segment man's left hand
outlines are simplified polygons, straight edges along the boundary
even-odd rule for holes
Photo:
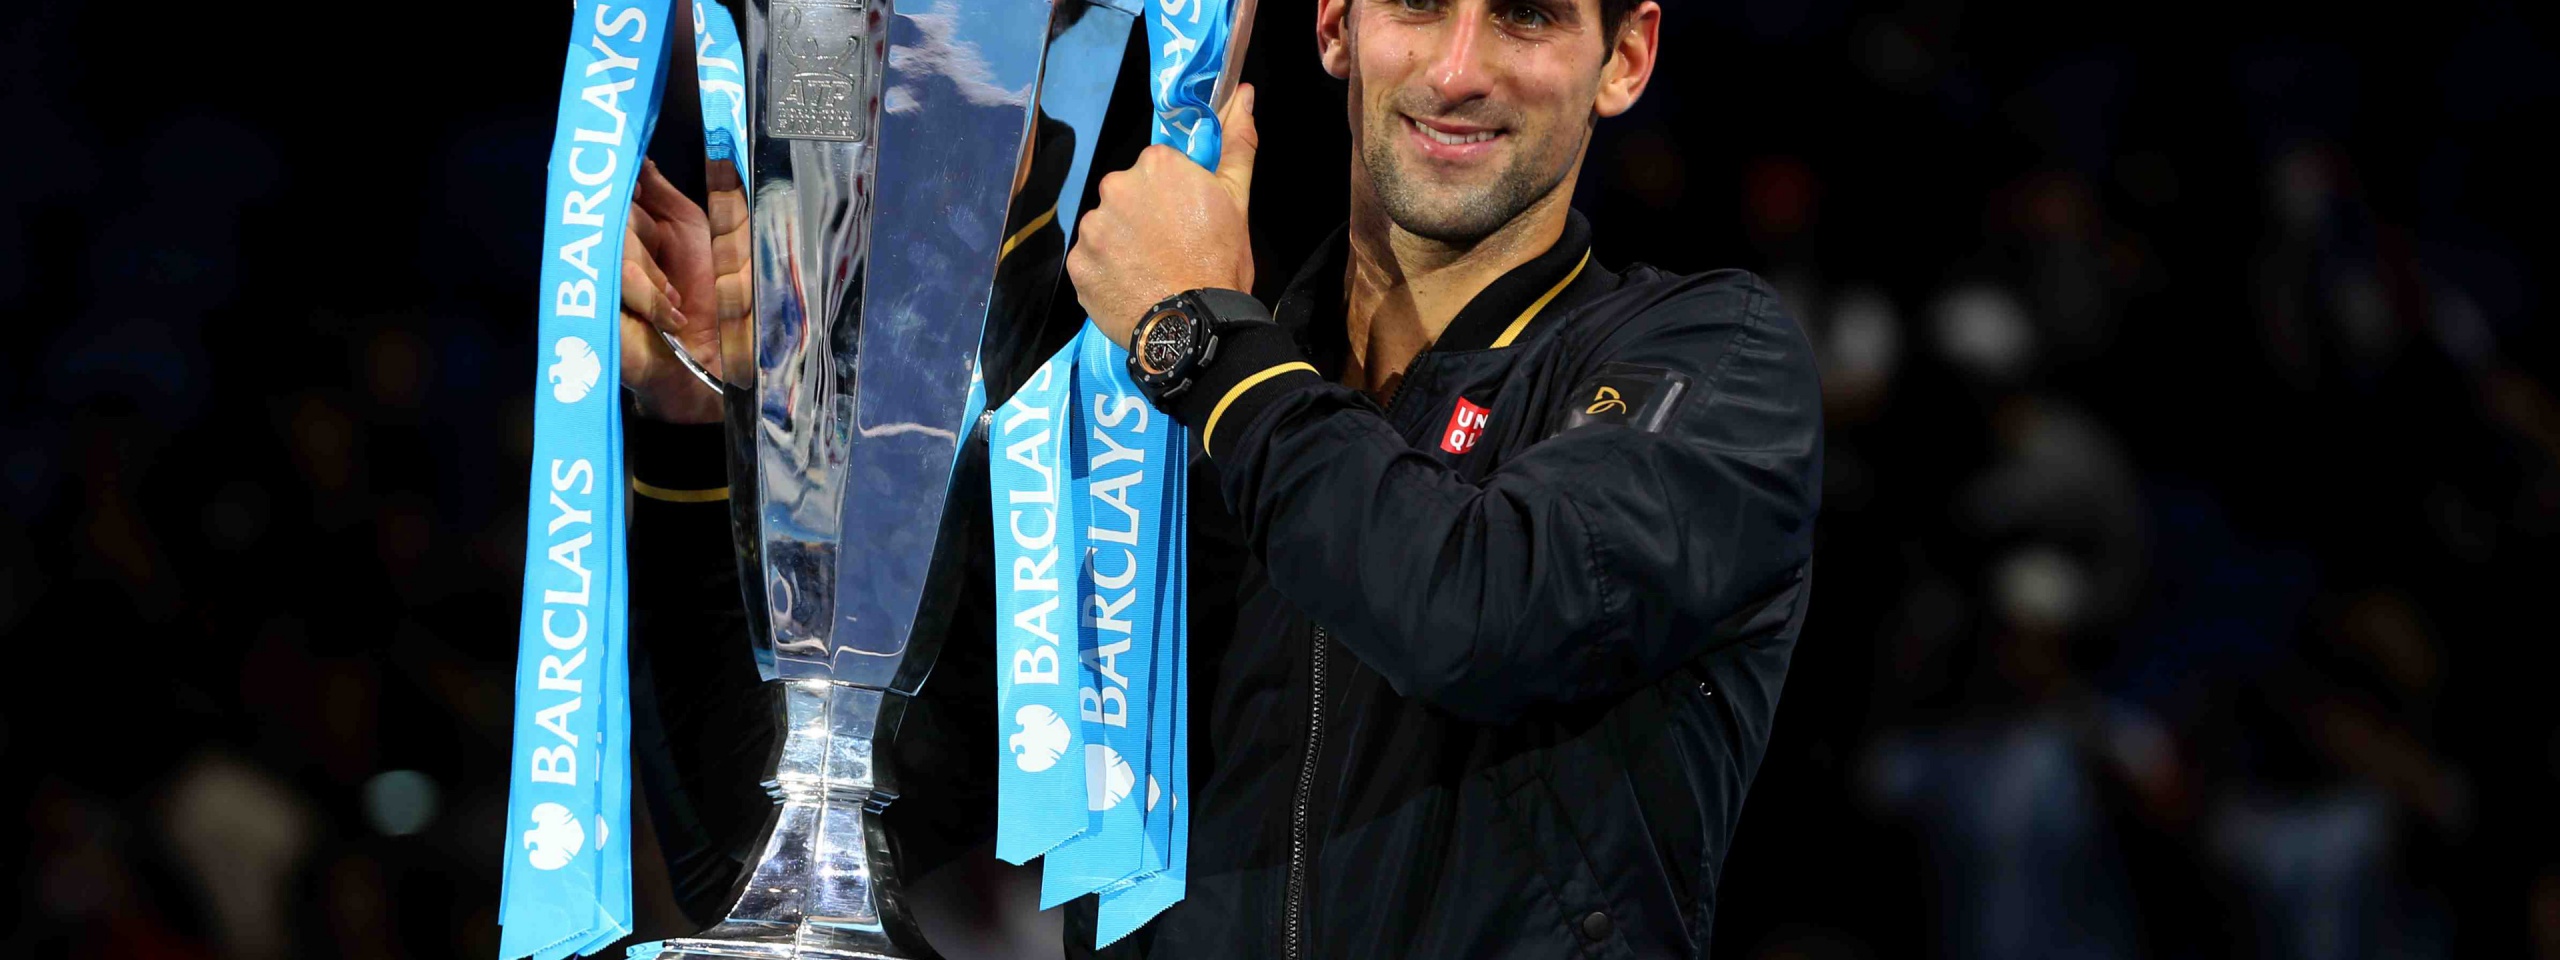
[[[1132,168],[1106,175],[1099,185],[1099,204],[1079,219],[1075,244],[1065,262],[1082,307],[1113,342],[1124,347],[1145,310],[1172,294],[1199,288],[1251,290],[1255,275],[1247,219],[1251,176],[1258,140],[1252,116],[1254,88],[1240,84],[1220,117],[1223,136],[1219,169],[1213,172],[1199,166],[1176,148],[1150,145]]]

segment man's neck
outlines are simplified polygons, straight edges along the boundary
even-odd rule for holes
[[[1446,243],[1415,235],[1395,225],[1356,182],[1348,232],[1349,245],[1344,286],[1349,353],[1343,383],[1382,398],[1390,395],[1413,359],[1437,341],[1461,310],[1497,278],[1551,249],[1565,231],[1574,177],[1570,178],[1494,233],[1471,243]]]

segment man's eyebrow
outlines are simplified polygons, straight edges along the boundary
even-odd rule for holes
[[[1580,2],[1576,0],[1496,0],[1496,6],[1525,5],[1537,8],[1555,22],[1562,24],[1578,24],[1584,20]]]

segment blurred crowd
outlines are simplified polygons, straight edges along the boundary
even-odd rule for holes
[[[1736,959],[2560,956],[2560,727],[2536,652],[2560,635],[2545,600],[2560,575],[2560,357],[2534,270],[2551,188],[2531,143],[2560,92],[2549,12],[2500,4],[2367,14],[2320,8],[2070,11],[1988,3],[1747,0],[1672,10],[1663,71],[1635,114],[1600,125],[1579,197],[1607,262],[1754,269],[1777,284],[1822,351],[1829,450],[1813,612],[1721,887],[1715,954]],[[0,307],[26,338],[0,356],[0,626],[17,661],[0,673],[0,846],[19,883],[0,955],[125,958],[492,956],[529,421],[538,199],[564,25],[556,14],[447,13],[401,42],[398,70],[351,50],[268,50],[271,29],[214,6],[137,23],[116,7],[32,0],[0,17],[0,100],[16,144],[0,182]],[[1316,73],[1292,4],[1264,0],[1251,74],[1263,87],[1266,168],[1327,171],[1312,184],[1256,183],[1263,275],[1281,277],[1340,209],[1340,92]]]

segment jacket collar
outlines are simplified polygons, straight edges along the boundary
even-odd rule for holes
[[[1572,303],[1608,287],[1607,270],[1590,261],[1591,229],[1580,211],[1569,210],[1563,234],[1547,251],[1500,276],[1466,304],[1427,353],[1508,347],[1547,327]],[[1347,356],[1345,275],[1349,248],[1346,225],[1335,230],[1284,288],[1273,315],[1308,347],[1316,365],[1327,377],[1337,376]]]

